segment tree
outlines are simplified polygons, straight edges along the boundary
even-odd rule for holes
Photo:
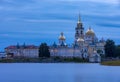
[[[106,42],[105,47],[105,56],[108,57],[115,57],[115,44],[113,40],[108,39]]]
[[[117,45],[115,48],[115,55],[116,57],[120,57],[120,45]]]
[[[49,47],[48,47],[46,43],[41,43],[40,47],[39,48],[39,57],[50,57]]]
[[[103,55],[103,51],[101,50],[97,50],[97,53],[101,55]]]

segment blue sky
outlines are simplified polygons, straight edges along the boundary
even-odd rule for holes
[[[73,43],[76,24],[78,19],[78,15],[80,11],[81,17],[81,19],[84,25],[86,31],[89,26],[91,26],[94,31],[99,39],[103,38],[108,39],[106,38],[112,39],[117,43],[115,44],[120,44],[120,4],[119,0],[99,0],[101,1],[93,0],[0,0],[0,50],[3,50],[5,46],[12,45],[16,45],[18,41],[21,45],[25,42],[27,44],[33,44],[38,45],[42,42],[46,42],[50,45],[55,41],[57,44],[60,32],[64,32],[64,33],[66,37],[66,41],[68,44]]]

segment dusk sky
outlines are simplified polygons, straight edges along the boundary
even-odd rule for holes
[[[15,45],[20,42],[21,46],[24,42],[27,44],[33,44],[38,45],[42,42],[47,42],[50,46],[54,42],[58,43],[58,38],[60,34],[60,32],[64,32],[64,34],[66,37],[66,43],[70,44],[74,42],[74,39],[75,29],[78,19],[78,15],[80,12],[81,17],[85,30],[86,31],[89,27],[89,26],[93,29],[96,34],[96,36],[100,39],[103,37],[105,40],[109,38],[109,39],[113,39],[116,43],[116,44],[120,44],[120,4],[119,0],[0,0],[0,52],[2,49],[3,51],[6,46],[11,45]]]

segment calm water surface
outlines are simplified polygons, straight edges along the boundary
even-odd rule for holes
[[[30,64],[19,64],[15,63],[17,64],[0,64],[0,82],[120,82],[120,67],[118,66],[115,67],[111,66],[102,66],[98,64],[40,64],[36,63]]]

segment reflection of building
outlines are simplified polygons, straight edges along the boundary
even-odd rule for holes
[[[98,39],[95,33],[91,27],[90,26],[86,32],[85,33],[83,25],[80,19],[80,15],[79,17],[76,28],[75,29],[75,39],[74,44],[73,44],[70,46],[69,47],[66,43],[66,39],[63,32],[60,34],[59,39],[58,37],[59,42],[58,44],[54,43],[51,47],[50,45],[50,55],[52,56],[69,57],[77,57],[87,59],[91,60],[89,61],[92,62],[100,62],[100,54],[104,54],[105,53],[104,48],[105,42],[102,38],[99,42]],[[26,45],[28,46],[24,45],[22,46],[16,45],[18,46],[10,46],[6,48],[5,49],[6,53],[9,54],[13,53],[15,57],[16,56],[33,57],[38,57],[38,47],[36,46],[31,45],[33,46]],[[97,53],[99,50],[99,54]]]
[[[103,39],[99,41],[98,42],[98,38],[97,38],[95,33],[90,26],[86,32],[84,32],[84,28],[79,16],[78,22],[77,23],[77,27],[75,29],[75,39],[74,43],[71,47],[67,46],[66,42],[65,41],[66,39],[64,35],[63,34],[62,32],[59,38],[59,42],[58,45],[54,43],[53,46],[51,46],[50,50],[51,56],[55,56],[68,57],[76,57],[85,58],[89,58],[90,61],[93,62],[93,60],[97,62],[97,60],[99,60],[98,63],[99,62],[101,57],[100,56],[97,52],[97,51],[101,51],[100,55],[101,54],[104,54],[104,49],[105,41]],[[94,53],[95,51],[96,53],[96,54]]]

